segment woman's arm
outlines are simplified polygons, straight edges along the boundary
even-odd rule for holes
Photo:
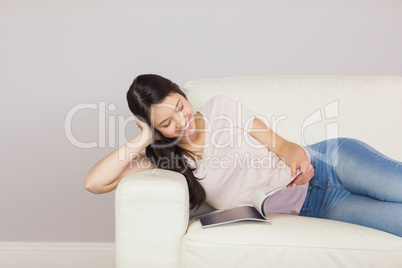
[[[144,168],[134,167],[130,167],[129,163],[133,160],[137,159],[141,155],[141,151],[150,144],[150,140],[146,138],[146,134],[144,140],[144,132],[142,132],[133,139],[99,161],[96,165],[92,167],[85,179],[84,188],[93,193],[98,194],[109,192],[116,188],[121,178],[130,173],[144,170]]]
[[[314,174],[314,170],[311,164],[308,159],[306,154],[302,147],[294,143],[288,141],[284,139],[277,134],[273,131],[260,120],[255,116],[253,123],[252,129],[250,135],[260,142],[269,150],[273,152],[285,162],[291,169],[291,176],[297,175],[296,174],[297,169],[300,169],[302,173],[297,177],[295,181],[296,185],[302,185],[308,183]]]

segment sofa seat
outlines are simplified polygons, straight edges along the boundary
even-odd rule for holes
[[[329,220],[281,214],[268,214],[271,222],[264,222],[244,221],[211,227],[203,229],[199,221],[195,220],[196,216],[190,219],[189,226],[182,242],[181,257],[182,267],[232,267],[269,267],[271,262],[276,267],[296,267],[308,263],[310,267],[322,267],[322,263],[326,263],[326,267],[361,267],[370,263],[370,267],[402,267],[402,239],[393,235],[373,229],[357,225]],[[363,265],[361,260],[365,260]]]

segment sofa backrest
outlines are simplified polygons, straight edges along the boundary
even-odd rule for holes
[[[402,161],[402,77],[396,76],[370,76],[366,77],[348,76],[336,76],[293,75],[289,76],[259,76],[243,77],[195,79],[186,83],[183,88],[195,112],[212,97],[216,95],[227,95],[239,101],[246,107],[258,113],[258,117],[283,138],[301,145],[312,144],[327,139],[337,137],[345,137],[356,138],[367,143],[391,158]]]

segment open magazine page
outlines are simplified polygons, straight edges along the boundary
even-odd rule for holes
[[[267,217],[264,210],[264,205],[267,200],[272,195],[282,189],[286,187],[286,185],[276,186],[278,185],[270,185],[272,186],[268,186],[258,189],[253,193],[252,200],[251,200],[254,207],[264,218],[268,218]]]
[[[227,223],[235,222],[245,220],[251,220],[264,221],[266,222],[270,220],[261,216],[254,207],[250,206],[243,206],[241,207],[237,207],[232,209],[226,210],[221,211],[204,216],[197,219],[201,222],[203,228],[210,227],[222,224]]]
[[[211,213],[197,218],[201,223],[203,228],[234,222],[245,220],[253,220],[269,222],[269,220],[265,213],[264,209],[264,205],[268,198],[280,190],[284,188],[296,178],[301,172],[298,170],[297,174],[289,179],[285,184],[281,185],[272,185],[260,188],[254,192],[252,198],[252,202],[253,206],[243,206]]]
[[[267,219],[266,212],[265,214],[264,207],[265,203],[266,203],[270,196],[283,189],[288,185],[294,181],[294,179],[302,172],[298,169],[297,172],[295,176],[291,177],[287,183],[282,185],[271,185],[258,189],[253,193],[251,202],[256,210],[266,219]]]

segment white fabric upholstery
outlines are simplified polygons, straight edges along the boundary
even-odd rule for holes
[[[198,221],[191,220],[189,228],[183,240],[182,251],[182,267],[204,268],[209,267],[315,267],[319,268],[326,267],[364,267],[372,264],[376,267],[401,267],[402,261],[402,243],[401,238],[372,229],[346,223],[326,220],[281,214],[269,214],[272,223],[242,222],[202,229]]]
[[[116,228],[116,267],[122,268],[143,267],[179,267],[180,263],[180,250],[182,239],[185,234],[189,220],[189,200],[187,183],[183,175],[171,171],[160,169],[148,170],[135,174],[131,174],[122,179],[116,191],[115,200]]]
[[[253,222],[241,222],[203,229],[195,217],[189,219],[187,186],[184,176],[174,172],[156,169],[129,175],[121,181],[116,191],[116,254],[117,268],[132,267],[279,267],[402,267],[402,238],[373,229],[347,223],[289,215],[270,214],[271,223]],[[238,77],[222,79],[197,79],[186,83],[183,87],[195,111],[213,96],[221,94],[231,96],[269,120],[268,124],[281,136],[300,145],[310,144],[332,137],[348,137],[360,139],[392,158],[402,161],[402,140],[398,138],[402,132],[402,78],[393,76],[357,77],[314,76],[296,76]],[[191,211],[193,216],[211,209],[206,206],[198,211]]]

